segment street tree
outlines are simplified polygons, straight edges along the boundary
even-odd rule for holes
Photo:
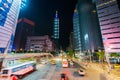
[[[99,60],[99,61],[103,63],[104,59],[105,52],[103,51],[99,52],[96,52],[97,56],[98,54]]]
[[[110,53],[110,57],[118,58],[119,56],[119,54],[114,52],[112,53]]]
[[[67,54],[69,58],[73,58],[74,54],[73,50],[71,49],[69,49],[68,52],[68,54]]]

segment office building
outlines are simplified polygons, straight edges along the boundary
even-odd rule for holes
[[[28,19],[24,18],[20,18],[18,21],[16,31],[14,42],[13,47],[13,51],[24,51],[25,50],[25,46],[27,39],[28,36],[33,36],[34,34],[34,27],[35,23],[32,21]]]
[[[79,19],[80,35],[81,41],[82,51],[93,52],[103,48],[103,46],[101,36],[100,30],[99,23],[96,11],[96,7],[94,3],[92,3],[92,0],[78,0],[78,2],[76,6],[76,8],[78,12]]]
[[[54,22],[54,37],[53,35],[54,39],[59,39],[59,19],[57,10],[55,15]]]
[[[44,36],[32,36],[27,38],[26,47],[26,51],[34,51],[43,52],[47,52],[54,51],[55,46],[54,45],[53,41],[49,38],[50,37],[46,35]]]
[[[81,36],[80,32],[82,32],[80,30],[79,17],[78,11],[76,9],[74,10],[73,19],[73,36],[74,46],[74,50],[79,51],[83,50],[82,49],[81,42]]]
[[[60,49],[59,48],[59,21],[58,12],[57,10],[54,18],[54,24],[53,37],[54,41],[56,45],[56,50]]]
[[[72,33],[71,31],[69,39],[70,43],[69,41],[69,47],[71,50],[75,50],[75,46],[74,37],[73,31]]]
[[[6,54],[11,52],[11,50],[14,38],[15,31],[18,17],[20,9],[21,1],[22,0],[0,0],[0,53],[6,53]]]
[[[96,3],[97,11],[100,24],[101,31],[102,35],[103,42],[104,44],[104,48],[106,52],[120,52],[120,0],[97,0]]]

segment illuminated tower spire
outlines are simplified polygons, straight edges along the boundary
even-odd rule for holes
[[[54,26],[53,37],[56,45],[56,49],[59,50],[59,21],[58,12],[57,10],[54,18]]]
[[[59,21],[58,12],[57,10],[55,15],[54,22],[54,37],[53,35],[54,39],[59,39]]]

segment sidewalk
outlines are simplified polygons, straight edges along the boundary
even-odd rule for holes
[[[97,63],[89,63],[89,66],[93,68],[94,69],[98,70],[99,72],[104,73],[107,79],[108,80],[120,80],[120,72],[117,72],[116,69],[112,69],[109,74],[108,71],[108,67],[105,63],[104,66],[104,68],[101,64]]]
[[[104,74],[104,75],[107,79],[108,80],[120,80],[120,69],[119,71],[115,69],[111,70],[109,74],[108,72],[108,68],[107,64],[105,64],[102,66],[101,64],[97,63],[92,63],[82,62],[78,60],[74,60],[77,62],[87,69],[88,68],[92,68],[98,71],[103,74]]]

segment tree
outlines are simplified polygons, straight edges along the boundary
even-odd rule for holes
[[[104,61],[104,58],[105,52],[103,51],[99,52],[96,52],[96,53],[98,56],[99,57],[99,61],[103,62],[101,63],[103,64],[101,64],[104,71],[105,67],[103,63]]]
[[[74,54],[73,50],[71,49],[69,49],[68,52],[68,54],[67,54],[69,58],[72,58]]]
[[[96,52],[97,56],[98,54],[99,60],[100,61],[103,63],[104,59],[104,56],[105,52],[103,51],[99,52]]]
[[[114,52],[115,53],[111,53],[110,56],[111,57],[113,57],[118,58],[119,56],[119,54],[118,54]]]
[[[55,55],[59,54],[57,52],[53,51],[51,51],[51,54],[55,56]]]

